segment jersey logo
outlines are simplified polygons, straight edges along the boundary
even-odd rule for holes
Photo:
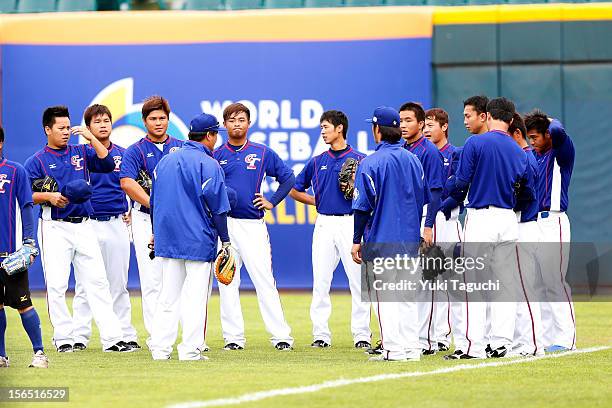
[[[169,153],[172,153],[180,149],[180,147],[175,147],[177,146],[170,148]]]
[[[5,184],[10,184],[11,182],[11,180],[7,180],[7,175],[5,174],[0,174],[0,193],[5,193]]]
[[[78,157],[80,156],[76,155],[71,157],[71,163],[74,167],[75,165],[75,170],[81,170],[83,169],[82,162],[85,159]]]
[[[245,162],[248,164],[246,168],[249,169],[256,169],[256,162],[262,160],[259,158],[257,158],[257,154],[250,154],[245,157]]]
[[[150,152],[149,154],[148,152],[146,156],[147,158],[154,157],[154,154]]]
[[[324,166],[321,166],[320,170],[327,170],[327,165],[322,165]]]
[[[56,164],[50,164],[49,167],[51,169],[55,169],[57,167]]]
[[[227,160],[220,160],[219,163],[221,165],[225,165],[227,164]]]
[[[114,164],[115,162],[115,167],[114,171],[117,172],[121,171],[120,170],[120,166],[122,161],[122,156],[113,156]]]

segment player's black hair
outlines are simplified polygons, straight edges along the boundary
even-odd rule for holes
[[[5,139],[4,135],[4,131],[2,127],[0,125],[0,143],[3,143]]]
[[[390,143],[396,143],[400,140],[402,135],[400,127],[394,127],[374,125],[378,128],[381,134],[381,141],[386,141]]]
[[[147,118],[150,114],[152,112],[156,110],[163,110],[168,117],[168,119],[171,112],[170,105],[166,99],[158,95],[154,95],[145,99],[141,111],[143,120]]]
[[[510,100],[501,96],[500,98],[495,98],[488,102],[486,109],[487,113],[490,113],[492,118],[496,120],[500,120],[510,125],[514,114],[516,112],[514,103]]]
[[[425,120],[425,112],[421,104],[414,102],[408,102],[403,104],[400,108],[398,112],[407,111],[412,111],[415,115],[417,122],[424,122]]]
[[[433,120],[439,123],[440,127],[444,126],[445,124],[449,125],[449,118],[448,113],[444,110],[440,108],[431,108],[425,112],[425,118],[428,119]],[[444,133],[448,139],[448,126]]]
[[[527,132],[534,130],[539,133],[544,135],[548,129],[550,123],[547,115],[542,111],[538,109],[534,109],[534,110],[527,114],[526,114],[524,119]]]
[[[469,105],[473,107],[475,111],[479,114],[486,113],[487,111],[487,105],[489,101],[488,97],[483,95],[475,95],[477,96],[472,96],[463,101],[464,107]]]
[[[509,126],[508,133],[512,135],[518,129],[521,133],[523,138],[527,138],[527,132],[525,124],[523,119],[519,113],[515,112],[511,125]]]
[[[49,107],[44,111],[42,120],[43,128],[47,127],[51,128],[55,122],[55,118],[61,117],[65,117],[70,118],[68,107],[61,105]]]
[[[208,133],[219,133],[217,132],[212,131],[204,132],[194,132],[190,131],[188,134],[188,139],[193,141],[200,142],[203,140]]]
[[[347,137],[348,127],[348,118],[344,112],[336,110],[330,110],[326,111],[321,115],[320,122],[327,121],[335,127],[340,126],[338,125],[343,125],[343,131],[342,131],[344,139],[348,138]]]
[[[250,111],[248,107],[241,103],[232,103],[225,108],[223,114],[223,118],[224,122],[228,120],[234,115],[239,114],[237,113],[244,112],[246,115],[249,122],[250,120]]]
[[[101,116],[107,114],[109,118],[112,123],[112,114],[107,106],[98,104],[95,104],[90,106],[86,109],[84,113],[84,117],[85,125],[89,127],[92,119],[97,116]]]

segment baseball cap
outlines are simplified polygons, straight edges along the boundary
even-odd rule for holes
[[[207,132],[212,131],[216,132],[221,131],[225,131],[226,129],[221,127],[216,117],[209,114],[203,113],[191,119],[190,126],[190,132]]]
[[[91,198],[92,194],[92,186],[83,179],[79,179],[71,181],[65,185],[61,189],[61,193],[64,197],[68,198],[71,203],[77,204],[81,204],[87,201]]]
[[[381,126],[385,126],[398,128],[400,125],[400,117],[398,112],[394,108],[383,106],[376,108],[372,116],[372,118],[366,119],[366,122],[372,123]]]

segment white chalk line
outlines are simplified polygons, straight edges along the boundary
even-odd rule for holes
[[[611,349],[607,346],[600,346],[565,352],[552,354],[548,354],[544,356],[487,362],[475,364],[464,364],[428,371],[420,371],[397,373],[383,374],[365,377],[346,379],[339,379],[311,385],[268,390],[245,394],[237,397],[188,402],[169,405],[168,408],[197,408],[236,405],[281,396],[293,395],[317,392],[326,389],[335,388],[355,384],[375,382],[405,378],[418,377],[451,373],[460,371],[491,367],[495,367],[527,363],[545,359],[557,358],[581,354],[592,353],[604,350]],[[400,364],[410,365],[414,362],[402,362],[398,363],[371,363],[374,364],[391,364],[395,365]]]

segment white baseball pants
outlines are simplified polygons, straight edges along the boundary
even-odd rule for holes
[[[246,340],[244,329],[244,321],[241,309],[239,293],[240,279],[240,271],[243,262],[255,287],[260,310],[266,329],[271,336],[270,341],[274,345],[280,342],[286,342],[292,345],[291,330],[285,319],[279,295],[273,275],[272,269],[271,248],[267,228],[263,219],[239,219],[228,217],[228,230],[232,246],[236,249],[236,273],[230,285],[219,284],[222,330],[225,343],[235,343],[244,347]]]
[[[312,249],[313,284],[313,296],[310,310],[310,314],[313,325],[313,340],[323,340],[331,345],[331,333],[328,323],[332,310],[330,295],[330,289],[334,271],[341,260],[348,279],[352,299],[351,328],[354,343],[361,341],[371,342],[370,317],[370,302],[362,302],[361,295],[361,267],[352,260],[351,251],[352,246],[354,225],[352,216],[333,216],[318,214],[313,234]]]
[[[159,258],[162,272],[162,284],[153,321],[152,331],[149,346],[154,360],[164,360],[169,358],[178,335],[179,319],[182,327],[182,341],[177,347],[180,360],[199,360],[201,353],[205,348],[205,336],[207,317],[207,308],[212,286],[212,264],[208,262],[195,261],[167,258]]]
[[[128,227],[120,215],[107,221],[91,220],[100,247],[113,302],[113,309],[120,321],[124,341],[137,341],[137,333],[131,322],[131,306],[129,294],[127,287],[130,256],[130,244]],[[75,343],[88,344],[91,336],[91,312],[82,283],[77,283],[75,289],[75,296],[73,300],[73,334]]]
[[[39,220],[38,233],[42,264],[47,288],[47,300],[50,318],[54,330],[53,342],[56,347],[74,343],[73,322],[66,303],[65,295],[68,288],[71,262],[74,267],[75,280],[83,289],[88,300],[92,315],[99,329],[102,344],[104,348],[108,348],[122,340],[121,324],[113,310],[113,303],[98,241],[91,221],[87,220],[77,224],[60,221],[46,220]]]

